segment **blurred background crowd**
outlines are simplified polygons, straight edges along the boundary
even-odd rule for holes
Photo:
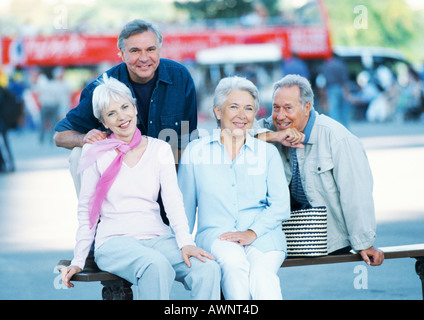
[[[424,121],[424,91],[423,87],[424,35],[424,2],[420,0],[337,1],[333,0],[232,0],[162,1],[34,0],[4,0],[0,5],[0,171],[13,171],[13,158],[7,138],[7,130],[30,130],[39,136],[39,142],[53,144],[53,125],[78,103],[80,93],[86,84],[113,65],[120,63],[116,41],[122,25],[135,17],[157,22],[164,35],[162,56],[185,64],[192,74],[197,90],[200,121],[211,119],[213,89],[222,77],[236,74],[246,76],[260,88],[261,102],[258,118],[271,115],[272,84],[287,73],[302,74],[310,80],[315,90],[316,98],[315,108],[320,112],[328,114],[348,127],[352,121],[397,123],[407,121]],[[334,105],[339,105],[340,113],[330,113]]]

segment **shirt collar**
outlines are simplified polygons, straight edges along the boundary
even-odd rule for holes
[[[247,131],[246,135],[245,146],[252,150],[256,149],[255,148],[255,142],[256,138],[253,138]],[[212,135],[210,136],[210,140],[207,141],[211,143],[216,142],[218,142],[220,145],[221,143],[220,138],[221,134],[221,130],[219,129],[214,129]]]
[[[308,143],[311,135],[312,129],[314,125],[316,118],[316,113],[314,109],[312,108],[310,111],[310,115],[308,121],[304,130],[303,133],[305,135],[305,139],[303,143],[304,144]]]

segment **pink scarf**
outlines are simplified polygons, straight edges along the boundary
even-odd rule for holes
[[[92,164],[104,153],[111,150],[117,149],[119,152],[110,165],[101,176],[97,184],[95,191],[91,197],[88,206],[89,213],[90,229],[95,225],[99,216],[102,203],[121,168],[124,157],[126,153],[140,144],[142,138],[140,130],[137,127],[130,144],[116,138],[113,133],[110,138],[95,142],[87,151],[80,161],[78,172],[81,172]]]

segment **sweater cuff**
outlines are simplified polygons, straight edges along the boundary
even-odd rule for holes
[[[85,266],[85,259],[84,261],[77,259],[73,259],[71,262],[70,266],[77,266],[83,270]]]
[[[191,245],[196,246],[196,245],[191,235],[190,234],[186,234],[188,235],[176,237],[177,244],[180,250],[181,248],[187,245]]]

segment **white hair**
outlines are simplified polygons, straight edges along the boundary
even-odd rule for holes
[[[299,75],[293,74],[289,74],[284,77],[278,81],[274,84],[273,97],[272,95],[273,100],[278,89],[282,87],[291,87],[295,86],[299,87],[300,91],[300,101],[302,105],[302,109],[308,101],[311,105],[312,110],[314,103],[314,94],[309,81],[304,77]]]
[[[123,83],[112,77],[107,77],[109,76],[105,73],[97,80],[99,84],[94,90],[92,98],[93,112],[94,116],[99,120],[102,121],[102,111],[108,107],[110,103],[111,98],[118,102],[120,96],[122,98],[126,98],[134,105],[136,105],[136,100],[132,95],[130,89]]]
[[[232,76],[221,79],[217,86],[215,90],[213,104],[220,109],[226,100],[229,94],[234,91],[239,90],[245,91],[251,94],[254,100],[255,111],[259,110],[259,92],[256,86],[249,80],[245,78],[237,76]],[[217,125],[220,126],[220,122],[217,118]]]

